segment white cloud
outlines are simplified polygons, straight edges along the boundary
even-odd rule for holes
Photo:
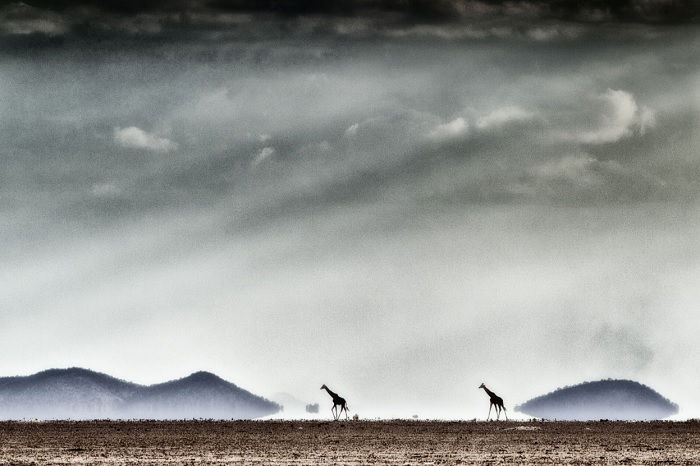
[[[274,154],[276,151],[274,147],[263,147],[256,155],[252,162],[253,168]]]
[[[359,123],[355,123],[346,129],[346,130],[344,134],[346,137],[350,137],[356,135],[359,127]]]
[[[124,128],[114,128],[114,138],[115,142],[123,147],[129,148],[150,150],[156,152],[169,152],[178,148],[178,144],[168,139],[145,131],[135,126]]]
[[[438,125],[429,133],[429,136],[434,139],[451,139],[466,134],[469,129],[469,122],[462,117],[458,117],[450,122]]]
[[[569,40],[577,38],[584,32],[582,27],[578,26],[570,26],[566,27],[561,25],[555,26],[536,27],[527,31],[526,35],[531,39],[538,42],[544,42],[556,40]]]
[[[536,117],[535,113],[528,111],[516,106],[508,106],[496,110],[478,119],[476,125],[480,129],[499,128],[509,123],[527,121]]]
[[[556,180],[565,180],[573,185],[581,187],[587,187],[596,186],[602,184],[601,171],[608,171],[619,172],[623,168],[615,161],[599,162],[595,157],[585,154],[570,154],[554,160],[549,161],[535,168],[533,172],[539,180],[549,181]]]
[[[654,110],[648,107],[642,107],[639,112],[638,121],[639,131],[641,135],[644,135],[648,129],[653,129],[656,125],[656,116]]]
[[[27,35],[37,33],[52,35],[59,35],[67,32],[67,26],[63,18],[59,15],[48,10],[36,8],[21,2],[17,2],[0,9],[0,32],[18,35]]]
[[[583,131],[568,135],[567,138],[590,144],[601,144],[615,142],[632,135],[635,130],[642,134],[655,125],[655,118],[653,110],[646,107],[640,109],[633,95],[627,91],[610,89],[596,98],[603,105],[595,128],[587,131]]]
[[[616,160],[599,159],[587,153],[574,153],[551,159],[529,169],[528,174],[518,180],[527,180],[523,183],[515,183],[511,192],[551,200],[557,202],[576,202],[576,200],[593,200],[600,202],[615,200],[624,201],[646,199],[663,189],[666,183],[663,179],[645,168],[631,164],[623,164]]]

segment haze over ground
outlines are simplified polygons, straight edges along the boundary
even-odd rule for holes
[[[511,406],[561,386],[608,377],[639,380],[680,405],[681,417],[700,416],[700,381],[697,377],[700,283],[699,139],[700,107],[697,8],[688,3],[647,2],[477,2],[463,0],[428,3],[342,2],[335,9],[311,2],[286,2],[257,9],[246,1],[227,6],[212,2],[66,3],[57,8],[46,2],[10,3],[0,7],[0,338],[0,375],[28,374],[51,367],[83,366],[146,385],[206,369],[258,395],[286,392],[307,403],[320,401],[322,415],[330,402],[318,388],[324,383],[348,399],[351,410],[363,416],[484,417],[489,401],[476,387],[483,381]]]

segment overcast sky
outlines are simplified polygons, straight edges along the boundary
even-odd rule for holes
[[[484,417],[489,401],[476,387],[483,382],[504,398],[508,407],[561,386],[602,378],[630,378],[649,385],[681,405],[681,417],[700,416],[699,344],[700,322],[700,80],[697,2],[657,0],[595,1],[400,0],[288,1],[180,1],[2,2],[0,21],[0,375],[28,374],[51,367],[83,366],[141,383],[155,383],[207,369],[258,394],[290,393],[303,401],[329,404],[321,383],[339,392],[361,416]]]

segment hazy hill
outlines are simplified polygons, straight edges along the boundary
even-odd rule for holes
[[[52,369],[28,376],[0,378],[0,419],[86,419],[109,418],[143,418],[176,419],[200,418],[246,419],[259,417],[275,413],[281,409],[278,405],[238,387],[210,373],[198,372],[182,379],[149,386],[139,385],[86,369],[72,368],[68,369]]]
[[[678,412],[678,406],[647,386],[631,380],[608,380],[582,383],[577,385],[558,389],[550,393],[532,399],[516,407],[515,410],[538,418],[565,420],[595,420],[599,419],[622,420],[642,420],[661,419],[672,415]]]
[[[282,411],[274,416],[275,418],[294,419],[307,419],[316,417],[311,413],[306,410],[307,403],[288,393],[280,392],[271,395],[271,399],[282,406]]]
[[[0,418],[5,419],[38,418],[42,419],[83,418],[105,418],[114,417],[123,409],[126,401],[136,394],[141,387],[100,373],[78,368],[69,369],[52,369],[29,376],[0,378]]]
[[[277,404],[255,395],[228,382],[211,373],[205,372],[198,372],[184,378],[146,387],[138,393],[131,402],[129,407],[134,416],[161,419],[186,418],[240,418],[250,419],[276,413],[281,409]]]

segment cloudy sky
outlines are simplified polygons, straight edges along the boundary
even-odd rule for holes
[[[50,367],[84,366],[141,383],[153,383],[208,369],[260,395],[287,392],[306,402],[329,402],[318,388],[324,382],[347,398],[353,411],[365,416],[483,417],[489,402],[476,388],[483,380],[511,406],[558,387],[599,378],[630,378],[648,384],[681,405],[681,417],[700,416],[699,344],[700,318],[700,61],[700,6],[691,0],[547,1],[538,0],[148,1],[127,1],[1,2],[0,17],[0,375],[27,374]]]

